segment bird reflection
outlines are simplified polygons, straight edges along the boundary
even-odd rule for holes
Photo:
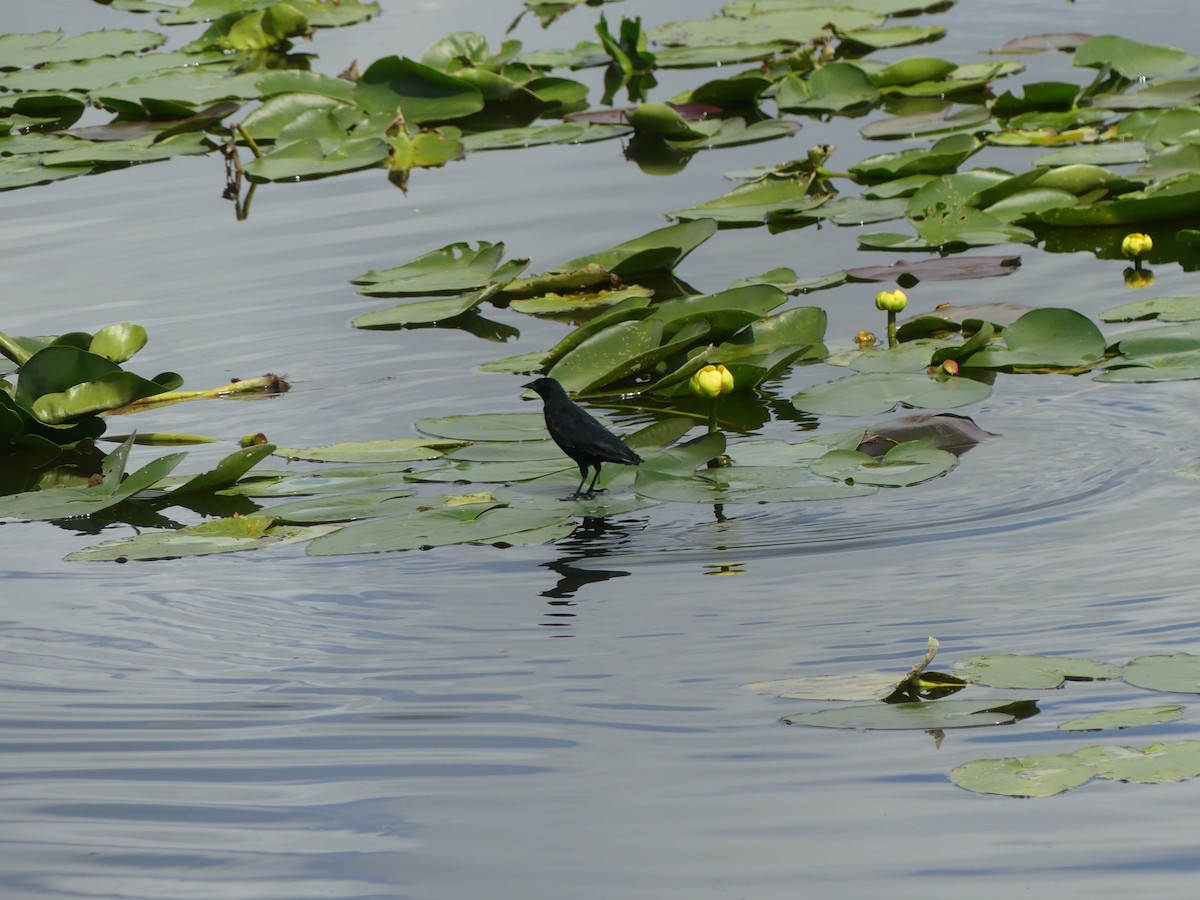
[[[615,569],[604,569],[575,565],[581,561],[602,558],[609,555],[635,531],[645,526],[640,522],[614,522],[606,517],[584,517],[573,533],[557,545],[566,552],[556,560],[541,565],[559,575],[557,583],[550,589],[542,592],[542,596],[550,599],[551,610],[546,616],[551,620],[541,623],[549,627],[564,627],[575,614],[567,610],[576,605],[572,599],[579,590],[587,585],[629,575],[627,571]]]

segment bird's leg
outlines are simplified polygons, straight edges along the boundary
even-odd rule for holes
[[[590,485],[584,496],[590,497],[597,493],[603,493],[605,489],[595,490],[595,484],[601,470],[601,464],[597,463],[595,465],[595,471]]]
[[[581,474],[581,481],[574,492],[563,500],[573,501],[579,499],[583,495],[583,486],[587,476],[587,466],[582,463],[577,463]]]

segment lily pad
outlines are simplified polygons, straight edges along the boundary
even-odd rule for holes
[[[69,561],[118,561],[172,559],[258,549],[267,545],[303,542],[328,533],[338,527],[333,525],[297,526],[274,525],[271,516],[236,516],[206,522],[174,531],[154,531],[119,540],[109,541],[70,554],[65,558]]]
[[[1004,368],[1072,367],[1093,363],[1103,355],[1107,342],[1102,333],[1088,318],[1070,309],[1046,308],[1029,311],[1003,330],[1004,347],[993,346],[980,350],[962,362],[971,367]]]
[[[961,659],[955,662],[953,672],[969,681],[993,687],[1028,689],[1052,689],[1061,687],[1065,680],[1078,681],[1105,680],[1121,677],[1123,667],[1081,658],[1007,654],[996,654]]]
[[[936,730],[1003,725],[1035,715],[1039,712],[1035,700],[1007,700],[993,698],[989,700],[959,700],[863,705],[798,713],[781,718],[785,724],[833,728],[867,730]]]
[[[373,520],[349,526],[315,539],[307,548],[308,555],[321,556],[406,550],[463,543],[519,543],[521,532],[539,531],[539,544],[547,540],[545,528],[562,538],[574,531],[573,510],[567,507],[556,510],[536,508],[524,509],[485,503],[437,509],[405,515]]]
[[[1137,657],[1126,664],[1122,676],[1129,684],[1149,690],[1178,693],[1200,693],[1200,656],[1187,653],[1168,654],[1156,654]]]
[[[1178,705],[1165,705],[1152,707],[1139,707],[1106,712],[1073,719],[1058,726],[1060,730],[1081,732],[1086,731],[1117,730],[1166,723],[1178,720],[1182,713],[1183,707]]]
[[[1111,67],[1113,71],[1130,80],[1150,79],[1179,74],[1189,71],[1200,64],[1200,59],[1177,48],[1147,44],[1112,35],[1093,37],[1079,45],[1075,51],[1073,64],[1077,66],[1097,68]]]
[[[980,382],[961,377],[947,378],[917,374],[881,374],[852,375],[806,389],[793,396],[791,402],[799,409],[812,414],[854,416],[875,415],[891,411],[901,405],[920,408],[956,408],[985,400],[991,393],[991,387]]]
[[[1046,754],[1020,758],[988,759],[975,760],[953,769],[950,774],[950,780],[959,787],[978,793],[1028,798],[1053,796],[1080,786],[1097,776],[1096,769],[1084,760],[1072,754]]]
[[[505,244],[480,241],[473,248],[469,242],[453,243],[422,255],[406,263],[384,270],[371,270],[351,279],[351,283],[363,286],[359,293],[376,296],[413,296],[465,291],[480,288],[490,282],[513,277],[525,268],[528,260],[514,260],[502,266],[501,262],[505,252]]]
[[[942,475],[954,468],[958,458],[952,453],[938,449],[922,441],[913,440],[899,444],[887,451],[880,459],[856,450],[836,450],[813,462],[812,472],[849,483],[897,487],[915,485]]]
[[[801,676],[792,678],[748,683],[742,687],[757,693],[772,694],[784,699],[840,701],[844,702],[874,700],[879,700],[891,693],[896,688],[896,676],[884,674],[853,674],[849,675],[829,675]]]
[[[456,441],[519,441],[542,440],[547,436],[544,416],[540,413],[488,413],[421,419],[415,423],[415,428],[424,434]]]
[[[1187,322],[1200,321],[1200,296],[1185,296],[1183,297],[1161,297],[1122,304],[1104,311],[1100,315],[1101,320],[1107,322],[1123,322],[1153,319],[1169,322]]]
[[[299,449],[295,448],[279,448],[274,451],[275,455],[290,459],[317,461],[323,462],[364,463],[400,462],[439,458],[445,450],[460,446],[462,442],[432,438],[403,438],[356,442],[346,442],[337,444]]]

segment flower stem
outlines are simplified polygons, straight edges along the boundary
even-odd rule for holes
[[[897,335],[896,312],[892,311],[887,311],[887,336],[889,349],[895,349],[898,344]]]

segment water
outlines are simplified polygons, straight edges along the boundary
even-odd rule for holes
[[[1191,650],[1200,634],[1192,537],[1200,526],[1194,486],[1174,474],[1196,458],[1194,384],[1119,386],[1066,378],[1001,378],[991,399],[968,412],[998,437],[969,452],[949,478],[847,502],[725,508],[666,506],[592,523],[555,547],[458,549],[317,561],[296,550],[120,566],[60,561],[97,538],[46,524],[6,525],[0,608],[0,895],[6,898],[574,898],[1009,897],[1193,897],[1200,781],[1160,787],[1098,783],[1048,801],[1017,801],[971,795],[945,780],[950,768],[979,757],[1059,752],[1102,740],[1138,744],[1197,737],[1194,703],[1180,722],[1122,735],[1062,735],[1056,724],[1100,709],[1165,701],[1117,682],[1077,685],[1042,696],[1042,715],[1010,727],[930,735],[786,728],[777,717],[809,706],[742,690],[750,680],[906,668],[937,635],[944,659],[995,651],[1064,653],[1121,662],[1143,653]],[[246,223],[223,201],[220,159],[183,159],[3,195],[5,330],[19,335],[137,320],[152,334],[137,371],[180,370],[193,388],[273,370],[286,374],[296,390],[269,402],[178,405],[128,426],[235,437],[259,429],[284,446],[405,435],[422,415],[521,409],[516,380],[474,371],[484,360],[552,343],[562,327],[500,312],[523,336],[505,347],[453,331],[359,332],[347,320],[382,303],[356,296],[346,279],[456,240],[502,240],[539,270],[662,225],[660,214],[719,194],[724,171],[789,159],[830,138],[846,163],[871,153],[843,126],[807,126],[794,140],[696,156],[681,175],[656,179],[622,160],[616,143],[477,155],[436,172],[416,172],[406,197],[373,172],[260,190]],[[1028,32],[1078,29],[1200,48],[1169,3],[1057,5],[963,1],[940,21],[952,35],[929,51],[956,59]],[[1125,299],[1119,264],[1024,249],[1018,275],[924,288],[914,304],[1012,299],[1071,306],[1091,314]],[[680,273],[704,291],[781,264],[814,276],[863,259],[847,230],[826,227],[767,236],[760,230],[723,232],[691,256]],[[514,4],[388,4],[380,21],[319,36],[314,47],[326,72],[393,52],[415,53],[467,20],[498,42]],[[148,27],[147,20],[65,0],[5,10],[4,29]],[[841,339],[874,322],[869,301],[847,291],[816,295]],[[578,10],[547,33],[522,25],[526,46],[568,46],[588,36],[596,10]],[[1196,292],[1187,274],[1157,271],[1161,295]],[[653,23],[702,12],[674,2],[641,10]],[[815,367],[794,372],[779,396],[831,375]],[[1053,56],[1028,60],[1048,77],[1078,77]],[[194,450],[194,470],[225,450]],[[798,437],[786,421],[767,433]]]

